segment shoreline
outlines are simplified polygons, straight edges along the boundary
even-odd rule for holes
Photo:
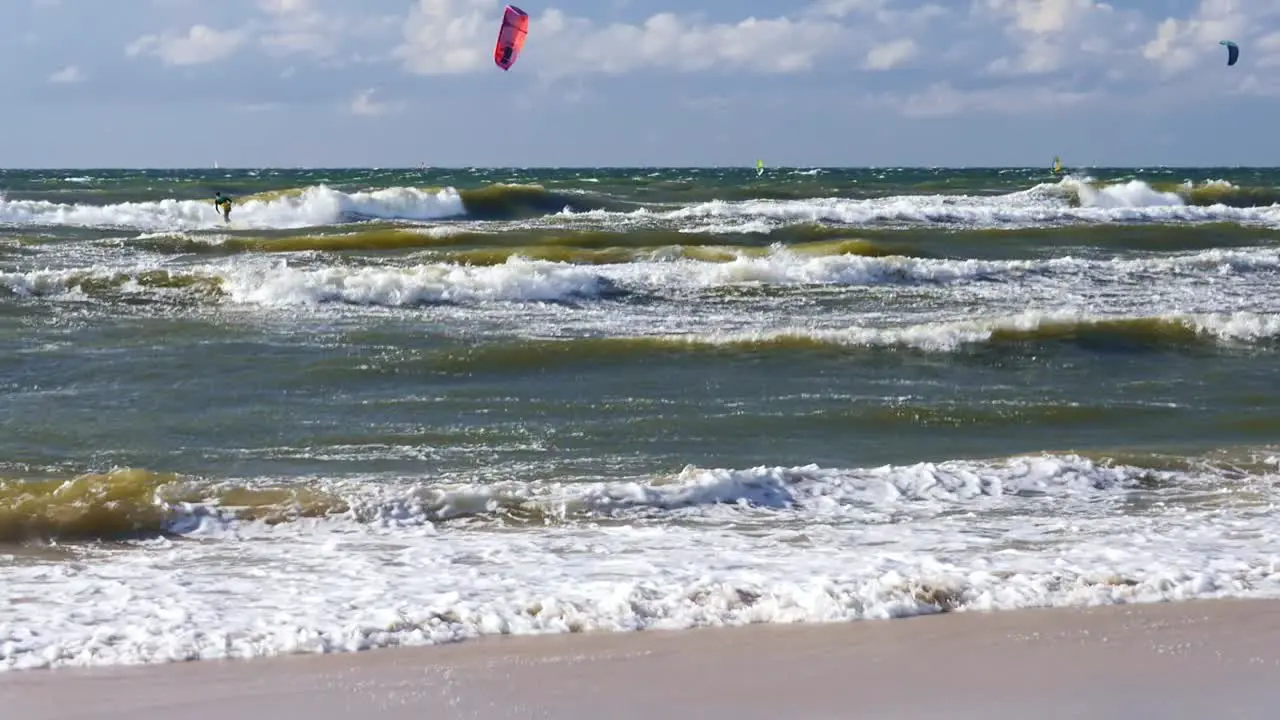
[[[319,720],[350,717],[431,718],[652,718],[654,714],[714,719],[877,717],[1019,718],[1118,717],[1142,711],[1168,717],[1272,717],[1280,693],[1280,599],[1215,599],[1070,608],[958,612],[881,621],[477,638],[449,645],[376,649],[370,651],[144,665],[14,671],[0,674],[0,690],[6,710],[21,718],[133,718],[172,714],[191,720],[237,715],[254,718],[276,713]]]

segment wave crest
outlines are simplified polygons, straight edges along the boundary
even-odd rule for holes
[[[1063,498],[1114,493],[1172,483],[1177,470],[1108,465],[1083,456],[1021,456],[993,462],[957,461],[873,468],[763,467],[735,470],[688,466],[671,475],[611,481],[547,482],[512,481],[475,483],[444,480],[421,480],[395,484],[340,481],[283,484],[258,481],[222,481],[130,468],[51,479],[0,479],[0,542],[124,540],[170,535],[224,532],[233,525],[259,523],[270,526],[313,518],[381,525],[411,525],[472,520],[542,524],[642,517],[684,512],[702,513],[719,506],[738,512],[786,512],[814,519],[879,522],[880,513],[906,503],[932,503],[917,510],[930,514],[985,498],[1054,496]],[[754,516],[758,522],[772,522],[765,516]]]
[[[348,193],[320,185],[293,192],[272,193],[238,199],[232,211],[231,228],[282,229],[320,226],[371,219],[420,221],[463,216],[466,212],[460,194],[452,188],[432,191],[403,187]],[[31,200],[10,200],[0,197],[0,223],[34,226],[64,226],[138,229],[149,231],[202,230],[228,228],[210,201],[177,199],[104,205],[68,204]]]

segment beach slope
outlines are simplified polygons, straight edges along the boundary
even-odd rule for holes
[[[324,720],[343,718],[504,718],[740,720],[846,718],[1050,719],[1063,718],[1273,718],[1280,698],[1280,601],[1217,600],[1091,608],[954,614],[899,620],[816,625],[487,639],[458,645],[317,656],[291,656],[249,661],[213,661],[140,667],[14,672],[0,677],[5,717],[32,719],[180,717],[185,720],[290,717]]]

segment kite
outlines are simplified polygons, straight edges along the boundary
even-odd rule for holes
[[[1239,48],[1235,42],[1227,40],[1224,40],[1219,43],[1228,49],[1228,58],[1227,65],[1230,66],[1236,64],[1239,56]]]
[[[513,5],[508,5],[505,9],[502,24],[500,28],[494,54],[495,64],[505,71],[509,70],[516,61],[526,39],[530,17],[524,11]]]

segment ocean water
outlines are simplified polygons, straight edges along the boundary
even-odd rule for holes
[[[1280,594],[1280,371],[1280,169],[1090,168],[1055,177],[1043,169],[732,169],[604,169],[8,171],[0,174],[0,670],[124,664],[442,643],[489,635],[882,619],[926,613]],[[214,213],[214,190],[236,198],[230,224]]]

